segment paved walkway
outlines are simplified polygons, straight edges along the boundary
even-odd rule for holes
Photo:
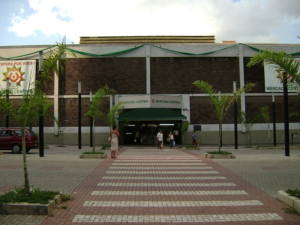
[[[45,189],[45,186],[52,190],[61,190],[74,196],[74,200],[62,205],[67,205],[67,209],[58,208],[54,212],[54,217],[38,216],[22,216],[14,215],[0,216],[0,224],[29,224],[33,225],[42,224],[46,225],[61,224],[161,224],[169,223],[176,224],[242,224],[300,224],[300,217],[284,213],[282,208],[287,207],[272,196],[279,190],[289,188],[299,188],[300,156],[300,150],[293,150],[290,157],[285,157],[283,150],[260,150],[248,149],[232,150],[237,157],[233,160],[211,160],[203,157],[204,151],[186,151],[179,149],[162,149],[142,148],[127,148],[119,151],[117,159],[93,160],[80,160],[78,155],[82,150],[52,148],[46,157],[40,158],[34,153],[28,155],[31,185]],[[21,185],[23,181],[21,176],[17,178],[13,174],[21,174],[20,162],[16,159],[16,155],[6,154],[0,156],[0,171],[5,177],[1,175],[0,192],[12,188],[12,184]],[[3,161],[4,157],[8,158]]]

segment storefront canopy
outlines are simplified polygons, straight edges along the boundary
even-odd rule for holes
[[[162,108],[141,108],[139,109],[134,109],[124,113],[119,116],[118,119],[120,121],[125,121],[123,120],[132,121],[143,121],[150,120],[154,121],[159,120],[183,120],[187,117],[183,115],[175,110]]]

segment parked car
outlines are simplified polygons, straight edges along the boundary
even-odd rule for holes
[[[0,150],[10,150],[14,153],[21,153],[22,151],[22,130],[19,128],[0,128]],[[26,129],[25,130],[26,148],[26,152],[29,152],[31,149],[38,148],[38,137],[32,130]]]

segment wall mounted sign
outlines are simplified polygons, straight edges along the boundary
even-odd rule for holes
[[[275,68],[269,65],[265,64],[264,66],[265,82],[265,92],[283,92],[283,84],[282,84],[280,79],[278,77],[277,79],[278,73]],[[294,83],[292,83],[288,81],[288,92],[298,92],[298,85]],[[294,60],[296,60],[300,61],[300,59],[298,58]]]
[[[121,96],[119,97],[119,101],[123,102],[124,108],[174,108],[178,109],[182,108],[182,97],[180,96],[176,96],[156,95],[134,95],[132,96]]]
[[[8,88],[11,92],[11,95],[23,95],[23,93],[33,88],[34,88],[34,84],[36,77],[36,61],[34,60],[15,60],[13,61],[0,61],[0,90],[4,90]]]

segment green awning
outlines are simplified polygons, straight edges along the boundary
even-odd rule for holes
[[[138,109],[134,109],[127,112],[122,113],[118,118],[119,121],[125,121],[123,120],[134,121],[153,120],[153,121],[160,120],[185,120],[187,116],[182,115],[181,113],[171,109],[161,108],[142,108]]]

